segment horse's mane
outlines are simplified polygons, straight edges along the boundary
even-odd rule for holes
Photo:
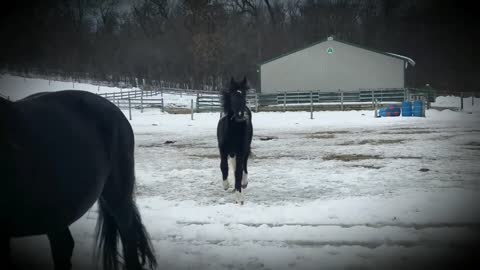
[[[230,110],[231,106],[231,103],[229,91],[228,89],[224,89],[220,90],[221,105],[224,113],[224,114],[228,114]]]

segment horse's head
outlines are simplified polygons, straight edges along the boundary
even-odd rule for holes
[[[246,95],[249,88],[246,77],[240,82],[236,82],[232,76],[230,83],[229,89],[223,92],[223,103],[224,113],[232,120],[239,122],[243,122],[247,119],[245,117],[246,103]]]

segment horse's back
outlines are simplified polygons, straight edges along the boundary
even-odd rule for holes
[[[133,133],[129,124],[122,112],[113,104],[98,95],[89,92],[69,90],[42,94],[14,102],[14,110],[18,116],[13,144],[18,146],[13,157],[18,167],[6,194],[15,206],[10,213],[15,228],[13,234],[19,235],[41,234],[51,227],[68,225],[77,219],[89,209],[100,195],[104,184],[113,168],[113,162],[116,157],[116,152],[130,152],[133,147]],[[126,149],[115,149],[120,136],[125,143]],[[36,226],[29,225],[27,221],[36,222]]]

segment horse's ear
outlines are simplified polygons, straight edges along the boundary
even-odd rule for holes
[[[247,79],[245,75],[242,81],[242,85],[246,86],[247,84]]]
[[[244,89],[248,89],[250,88],[246,77],[245,75],[241,83],[241,88]]]

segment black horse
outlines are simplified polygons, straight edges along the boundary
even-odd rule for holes
[[[71,258],[74,246],[74,241],[68,227],[88,211],[98,199],[99,214],[96,238],[99,250],[103,251],[103,269],[114,270],[119,268],[118,236],[123,246],[123,259],[126,269],[140,269],[144,266],[152,268],[156,267],[156,261],[149,237],[141,221],[141,217],[134,200],[134,136],[131,126],[123,114],[116,106],[100,96],[88,92],[68,90],[50,93],[37,94],[15,102],[0,99],[0,168],[1,178],[0,200],[1,204],[0,217],[2,228],[0,232],[1,257],[0,264],[14,268],[10,255],[10,238],[34,235],[47,234],[56,270],[71,269]]]
[[[222,99],[222,105],[223,109],[222,116],[218,123],[217,130],[217,137],[221,160],[220,166],[222,173],[223,185],[225,190],[229,189],[228,174],[229,167],[226,159],[230,158],[230,164],[235,176],[235,186],[236,202],[243,204],[244,200],[242,192],[242,188],[246,188],[248,183],[248,177],[247,162],[250,154],[252,137],[253,136],[252,117],[251,111],[246,105],[246,93],[249,88],[247,83],[246,76],[242,82],[236,82],[232,77],[228,90],[223,90],[221,95]]]

